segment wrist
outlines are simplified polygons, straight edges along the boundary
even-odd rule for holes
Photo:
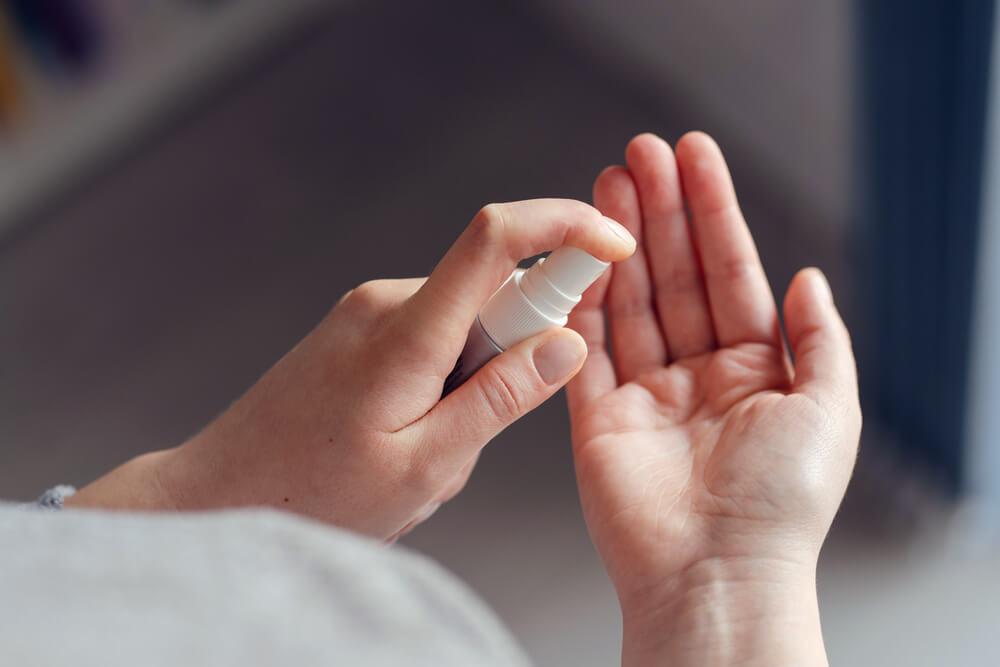
[[[629,667],[669,663],[673,665],[786,665],[827,666],[820,625],[815,580],[815,565],[788,561],[744,558],[713,558],[700,561],[645,594],[623,604],[623,664]]]

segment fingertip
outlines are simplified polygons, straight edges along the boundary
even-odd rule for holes
[[[701,131],[692,131],[683,135],[676,145],[675,153],[678,164],[682,172],[686,172],[687,180],[704,178],[710,180],[721,165],[723,169],[728,170],[722,150],[714,139],[706,133]]]
[[[629,146],[640,144],[646,142],[663,142],[664,140],[657,134],[651,131],[645,131],[639,133],[632,137],[628,143]]]
[[[833,294],[828,280],[822,270],[816,267],[809,267],[798,272],[802,280],[808,281],[810,289],[817,300],[823,303],[833,303]]]
[[[619,259],[611,260],[616,261],[630,257],[635,251],[637,247],[637,241],[632,232],[619,222],[606,216],[602,219],[611,231],[624,246],[626,253]]]
[[[616,262],[627,258],[633,254],[637,245],[637,241],[630,230],[616,219],[606,216],[599,207],[582,202],[578,202],[582,208],[580,216],[581,220],[586,220],[586,231],[579,229],[576,233],[570,232],[566,239],[566,245],[579,245],[583,249],[599,259],[609,262]],[[600,232],[595,240],[592,235],[591,221],[599,225]]]
[[[558,339],[569,348],[573,349],[585,358],[587,351],[587,344],[581,334],[573,329],[566,327],[553,327],[539,335],[539,339],[534,347],[537,349],[544,346],[550,342]],[[583,362],[581,359],[581,366]]]
[[[584,356],[586,356],[587,350],[587,345],[585,340],[580,333],[572,329],[565,327],[556,328],[557,335],[565,336],[574,341],[583,351]]]
[[[603,185],[609,182],[613,182],[618,178],[628,175],[627,170],[621,165],[615,164],[613,165],[609,165],[600,171],[595,180],[595,188],[598,184]]]
[[[832,300],[832,293],[823,272],[813,266],[798,271],[790,284],[785,300],[785,325],[794,359],[796,390],[808,393],[822,403],[852,395],[857,401],[857,373],[851,343],[850,334]]]
[[[660,136],[650,132],[646,132],[635,136],[628,143],[625,150],[626,160],[630,166],[639,163],[643,162],[657,153],[665,151],[671,155],[673,151],[668,142]]]
[[[736,195],[732,176],[724,155],[716,142],[704,132],[695,131],[685,134],[677,144],[676,158],[686,200],[697,222],[699,218],[705,219],[721,212],[729,212],[737,207]]]
[[[602,212],[606,211],[609,200],[617,199],[619,192],[623,187],[627,187],[630,177],[626,169],[621,165],[610,165],[603,169],[595,179],[592,190],[594,206]]]
[[[787,318],[790,311],[797,311],[817,305],[831,304],[833,300],[832,291],[824,274],[818,267],[806,267],[797,272],[789,285],[784,304]]]
[[[628,204],[636,197],[634,183],[628,169],[621,165],[611,165],[602,170],[595,180],[593,191],[595,207],[605,213],[621,209],[623,203]]]
[[[722,152],[718,144],[710,134],[700,130],[693,130],[685,133],[678,141],[676,146],[676,150],[678,154],[688,155],[692,153],[713,152]]]
[[[606,168],[600,173],[595,181],[593,191],[595,207],[604,214],[606,224],[617,237],[622,246],[621,254],[607,259],[611,261],[621,261],[633,255],[638,247],[638,240],[641,230],[638,217],[635,213],[638,209],[638,193],[631,175],[627,169],[620,165],[614,165]]]
[[[799,269],[795,274],[789,284],[784,296],[783,305],[784,314],[787,324],[791,325],[797,314],[805,303],[810,292],[811,279],[810,274],[812,267]]]
[[[805,336],[823,331],[839,340],[846,341],[850,346],[850,335],[834,302],[831,288],[823,272],[815,267],[808,267],[798,271],[792,280],[786,294],[783,306],[786,331],[788,332],[789,340],[794,350]]]
[[[632,140],[626,148],[626,160],[630,174],[634,179],[638,195],[641,200],[644,214],[660,215],[678,205],[680,198],[680,193],[677,173],[678,169],[675,152],[667,142],[658,136],[650,134],[643,134]]]

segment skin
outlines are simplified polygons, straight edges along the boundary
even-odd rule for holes
[[[815,594],[816,558],[848,483],[855,459],[861,424],[854,360],[848,334],[836,310],[825,277],[816,269],[802,270],[790,284],[784,302],[786,333],[796,361],[794,366],[783,341],[773,297],[719,147],[702,132],[683,136],[674,152],[658,136],[640,135],[627,146],[626,165],[607,168],[594,183],[595,205],[627,226],[640,243],[636,253],[593,286],[570,320],[589,344],[588,362],[568,388],[578,485],[588,527],[618,592],[624,617],[623,665],[826,664]]]
[[[794,278],[784,299],[785,333],[796,363],[785,348],[774,301],[720,150],[707,135],[692,132],[677,143],[676,153],[658,137],[641,134],[626,149],[626,165],[607,168],[594,183],[595,208],[563,199],[489,205],[480,211],[428,279],[373,281],[351,291],[305,339],[205,430],[179,447],[138,457],[80,491],[66,503],[76,507],[183,510],[262,505],[285,508],[391,542],[460,491],[487,441],[568,383],[573,449],[586,523],[618,593],[624,618],[623,665],[826,665],[815,588],[816,560],[853,468],[861,423],[854,361],[848,336],[821,272],[807,268]],[[442,401],[439,394],[480,308],[521,259],[568,243],[617,264],[589,291],[571,317],[570,328],[546,331],[501,354]]]
[[[633,253],[636,241],[619,225],[580,201],[550,199],[490,205],[482,209],[427,279],[381,280],[366,283],[348,293],[322,322],[243,396],[202,432],[180,447],[139,457],[76,493],[66,505],[124,509],[201,509],[267,505],[287,509],[381,539],[393,539],[420,522],[463,487],[481,450],[496,434],[559,390],[582,366],[587,351],[581,337],[570,329],[552,329],[529,339],[498,356],[441,401],[443,381],[453,368],[480,308],[510,274],[520,259],[562,245],[574,245],[605,261],[618,261]]]

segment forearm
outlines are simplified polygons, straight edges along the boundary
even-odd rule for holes
[[[698,563],[648,597],[653,599],[632,601],[623,609],[624,623],[622,663],[624,667],[644,667],[659,665],[708,667],[738,665],[825,667],[827,663],[821,632],[815,582],[815,569],[792,566],[784,562],[712,559]]]

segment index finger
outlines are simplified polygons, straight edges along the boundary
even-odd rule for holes
[[[621,225],[605,217],[596,209],[579,201],[564,199],[539,199],[501,204],[490,204],[479,211],[470,224],[441,260],[424,285],[407,303],[407,318],[414,336],[446,348],[462,344],[481,307],[511,273],[521,259],[566,245],[577,247],[604,261],[617,261],[627,257],[635,251],[636,242]]]

